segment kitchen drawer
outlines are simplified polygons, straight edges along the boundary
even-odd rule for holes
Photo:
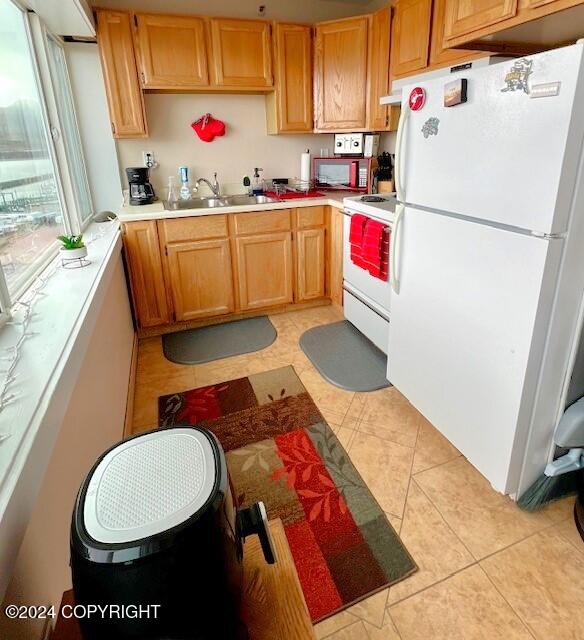
[[[298,208],[296,211],[298,229],[302,229],[320,226],[325,226],[325,206],[315,206],[311,207]]]
[[[215,238],[222,238],[228,236],[227,215],[216,214],[204,216],[179,218],[163,220],[159,222],[162,228],[162,235],[167,243],[174,242],[200,240]]]
[[[384,353],[387,355],[389,335],[389,321],[380,315],[369,306],[345,289],[343,292],[343,305],[345,318],[350,322],[374,344]]]
[[[285,210],[281,211],[277,210],[270,211],[250,212],[249,213],[233,214],[235,231],[237,235],[244,235],[262,233],[268,233],[286,231],[291,229],[290,210]]]

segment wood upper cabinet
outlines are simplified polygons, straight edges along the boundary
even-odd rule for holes
[[[518,0],[446,0],[444,36],[446,41],[500,22],[514,16],[517,12]]]
[[[392,129],[390,118],[390,107],[380,104],[380,98],[389,94],[390,27],[391,13],[389,6],[374,13],[371,20],[369,43],[369,70],[370,94],[368,120],[369,128],[379,131]]]
[[[271,46],[271,29],[269,23],[261,21],[220,18],[212,18],[210,22],[211,38],[211,55],[213,76],[212,81],[217,87],[227,87],[253,89],[261,90],[271,88],[273,84]]]
[[[160,249],[156,221],[138,221],[123,224],[124,244],[127,265],[129,272],[132,294],[137,321],[140,327],[148,327],[166,324],[170,322],[170,316],[167,302]]]
[[[97,38],[106,88],[107,100],[114,138],[139,137],[147,136],[147,131],[142,94],[139,84],[136,63],[130,13],[121,11],[97,10]]]
[[[266,112],[268,133],[301,133],[312,132],[313,126],[312,81],[312,28],[307,25],[276,23],[273,28],[273,41],[275,81],[275,91],[266,96]]]
[[[315,105],[315,129],[321,131],[366,129],[367,122],[368,88],[367,84],[368,60],[368,43],[369,15],[323,23],[316,25],[315,38],[315,65],[314,69]]]
[[[169,243],[166,248],[169,278],[176,322],[229,313],[234,310],[234,299],[230,247],[228,239],[213,239],[200,241]]]
[[[303,301],[323,297],[325,293],[325,228],[316,228],[314,229],[298,230],[296,234],[297,239],[296,256],[297,290],[297,301]]]
[[[485,51],[479,52],[470,50],[460,49],[449,49],[444,46],[444,37],[446,0],[434,0],[432,23],[432,30],[430,48],[430,57],[429,62],[430,66],[444,66],[453,64],[459,61],[470,60],[477,57],[488,55]]]
[[[248,310],[285,304],[293,302],[293,281],[292,244],[291,231],[236,237],[237,268],[240,306],[241,310]]]
[[[398,77],[411,74],[424,69],[428,63],[431,21],[432,17],[432,0],[399,0],[395,6],[392,29],[391,64],[391,77]]]
[[[195,17],[149,14],[137,14],[135,17],[138,48],[138,60],[143,87],[153,89],[195,89],[209,85],[205,22],[202,18]]]

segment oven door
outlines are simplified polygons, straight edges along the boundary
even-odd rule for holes
[[[364,298],[369,301],[385,315],[389,316],[390,310],[391,287],[389,281],[383,281],[370,275],[369,272],[356,265],[351,261],[349,240],[350,234],[351,212],[343,211],[344,218],[343,239],[343,278],[350,288],[358,294],[361,293]],[[392,227],[388,222],[388,227]]]

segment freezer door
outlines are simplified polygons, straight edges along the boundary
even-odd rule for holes
[[[551,307],[554,287],[549,278],[551,267],[545,263],[561,248],[562,240],[547,240],[407,207],[397,232],[399,249],[398,265],[400,285],[398,294],[393,293],[388,355],[388,378],[429,421],[450,440],[491,483],[499,492],[512,493],[521,464],[529,425],[539,368],[536,355],[543,347],[547,326],[544,317]]]
[[[531,95],[520,89],[507,91],[506,77],[514,63],[508,61],[456,75],[468,79],[468,102],[452,107],[444,107],[444,86],[453,80],[449,77],[422,82],[427,95],[425,106],[418,111],[411,111],[405,106],[413,86],[406,87],[403,92],[402,123],[404,128],[400,154],[401,179],[406,203],[459,214],[544,233],[557,233],[566,229],[569,206],[573,191],[584,132],[584,101],[581,63],[583,44],[527,57],[531,72],[527,80]],[[558,96],[535,97],[539,84],[560,82]]]

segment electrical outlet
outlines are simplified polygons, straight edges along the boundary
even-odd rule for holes
[[[154,153],[151,151],[144,151],[142,152],[143,158],[143,165],[151,169],[156,167],[157,166],[155,160]]]
[[[267,6],[263,4],[260,4],[257,11],[258,15],[262,17],[266,15]]]

